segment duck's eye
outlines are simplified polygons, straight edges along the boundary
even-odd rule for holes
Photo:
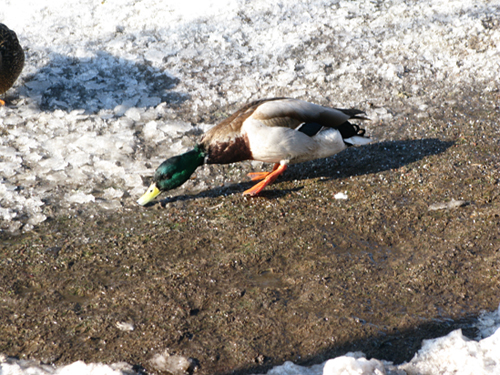
[[[167,173],[167,174],[164,175],[164,178],[167,179],[171,179],[172,178],[172,174]]]

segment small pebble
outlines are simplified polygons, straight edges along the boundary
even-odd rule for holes
[[[465,201],[452,199],[451,201],[447,202],[443,202],[431,204],[428,209],[430,211],[448,209],[457,208],[465,205],[466,203]]]

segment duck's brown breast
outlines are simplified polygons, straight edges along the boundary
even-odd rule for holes
[[[205,151],[207,154],[206,163],[211,164],[228,164],[230,163],[253,159],[247,135],[241,135],[228,140],[213,142],[204,146]]]

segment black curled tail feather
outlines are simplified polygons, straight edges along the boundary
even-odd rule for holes
[[[349,116],[350,116],[350,119],[367,120],[369,118],[365,117],[366,113],[364,111],[356,109],[337,109],[340,111]]]
[[[351,123],[347,121],[342,124],[336,128],[341,134],[341,135],[343,139],[349,138],[355,136],[359,136],[363,137],[365,134],[365,130],[360,128],[359,125],[355,124],[351,124]]]

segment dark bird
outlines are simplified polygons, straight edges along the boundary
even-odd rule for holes
[[[18,41],[16,34],[6,26],[0,23],[0,95],[4,94],[8,89],[12,87],[14,83],[19,76],[24,66],[25,57],[24,52]],[[0,100],[0,105],[4,105],[6,103],[2,100]]]

